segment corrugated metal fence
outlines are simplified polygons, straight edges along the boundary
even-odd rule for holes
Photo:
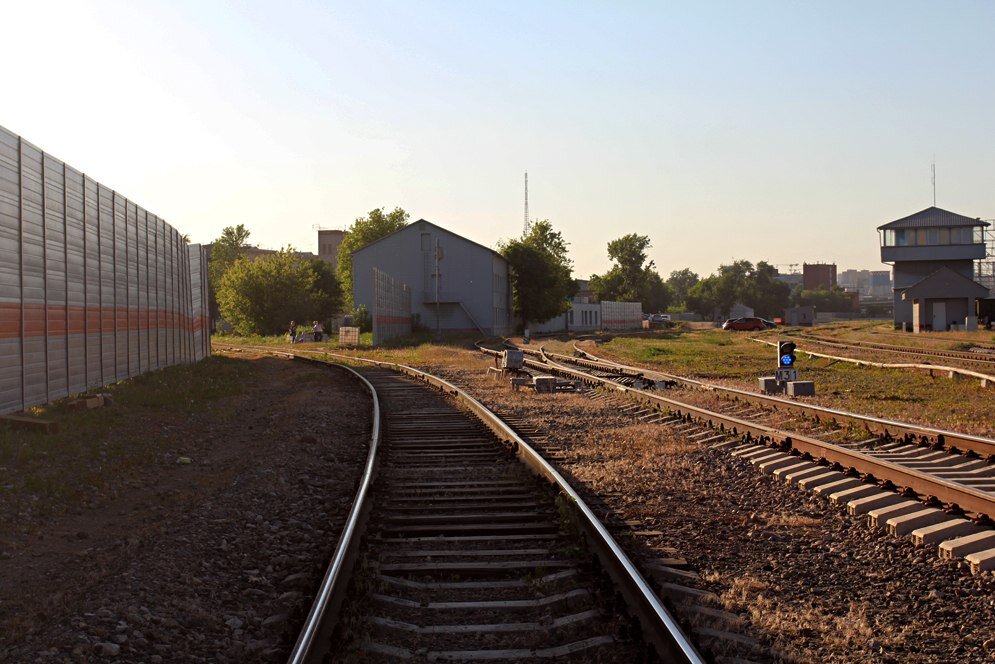
[[[0,413],[20,410],[165,366],[200,359],[211,353],[207,324],[207,264],[202,246],[185,244],[180,234],[160,218],[6,130],[0,127]]]
[[[642,304],[638,302],[624,302],[604,301],[600,303],[601,315],[601,329],[616,330],[640,328],[642,324]]]
[[[373,345],[379,345],[392,338],[411,334],[412,328],[411,299],[411,289],[405,284],[397,281],[392,277],[377,268],[373,268],[373,307],[371,312],[373,324]]]

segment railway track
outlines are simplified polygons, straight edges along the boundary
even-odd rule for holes
[[[668,382],[698,390],[763,411],[780,410],[813,420],[865,432],[870,443],[879,440],[885,442],[897,441],[927,447],[944,449],[954,453],[966,453],[995,462],[995,440],[985,437],[839,410],[705,382],[652,369],[627,365],[596,356],[574,346],[577,356],[548,353],[554,359],[621,376],[643,376],[659,382]]]
[[[942,349],[928,349],[865,341],[856,341],[822,337],[817,335],[796,332],[785,334],[822,345],[843,348],[881,351],[909,356],[929,358],[936,358],[945,360],[954,359],[960,362],[984,368],[989,371],[995,369],[995,353],[987,349],[977,352]]]
[[[732,404],[732,408],[702,407],[671,391],[645,390],[646,382],[674,378],[660,373],[608,362],[589,356],[580,358],[528,350],[527,364],[539,370],[609,387],[625,394],[642,406],[642,418],[664,420],[699,442],[732,447],[735,452],[762,464],[762,468],[836,501],[845,501],[852,513],[867,514],[874,525],[885,525],[896,534],[910,534],[921,543],[938,544],[940,556],[965,556],[975,571],[995,569],[995,534],[990,516],[995,514],[995,467],[972,452],[966,456],[928,439],[922,429],[908,424],[924,436],[921,442],[910,432],[902,441],[880,436],[854,443],[835,444],[817,436],[819,431],[786,430],[763,423],[768,414],[753,403]],[[990,458],[993,441],[974,437],[973,444],[983,447]]]
[[[373,397],[375,426],[368,465],[345,530],[290,659],[291,663],[360,658],[364,661],[449,660],[535,661],[558,658],[573,661],[622,662],[653,661],[704,662],[665,604],[575,490],[507,424],[455,385],[409,367],[360,359],[371,366],[353,372]],[[256,348],[265,352],[317,362],[313,357]]]

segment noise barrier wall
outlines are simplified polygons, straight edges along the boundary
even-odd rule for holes
[[[207,268],[204,248],[185,243],[179,232],[155,215],[0,126],[0,414],[23,409],[169,365],[201,359],[210,353],[207,295]]]

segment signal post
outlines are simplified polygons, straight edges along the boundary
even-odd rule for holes
[[[797,346],[793,341],[777,341],[777,368],[774,377],[763,377],[759,379],[761,391],[768,394],[775,393],[785,393],[789,396],[815,396],[814,381],[798,381],[798,371],[796,365],[797,358],[795,354]]]

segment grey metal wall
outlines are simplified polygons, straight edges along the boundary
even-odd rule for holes
[[[412,334],[411,291],[407,284],[402,283],[374,266],[372,283],[373,287],[371,315],[373,324],[372,329],[373,345],[380,345],[389,339]]]
[[[206,267],[203,247],[185,244],[177,231],[155,215],[0,127],[0,413],[16,411],[172,364],[197,360],[208,355]]]
[[[437,324],[445,331],[477,332],[479,327],[486,334],[505,334],[511,329],[511,312],[507,262],[492,250],[446,230],[426,220],[419,220],[356,251],[353,255],[353,303],[372,309],[372,268],[379,268],[401,282],[408,284],[412,291],[412,312],[428,329],[435,329]],[[435,267],[435,251],[437,247],[443,251],[437,274]]]

